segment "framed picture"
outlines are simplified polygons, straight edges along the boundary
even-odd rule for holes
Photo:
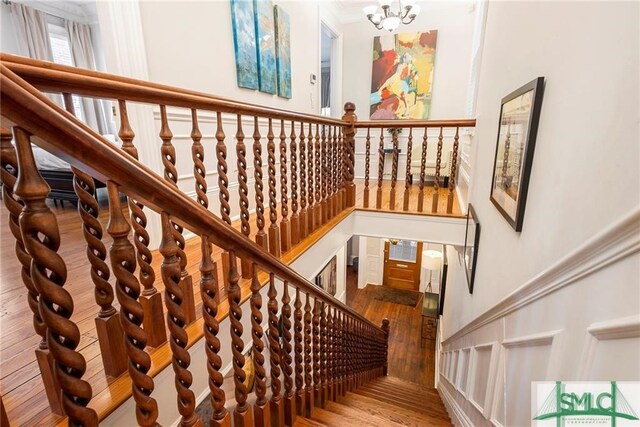
[[[259,90],[266,93],[277,94],[276,65],[275,27],[274,14],[274,8],[271,0],[254,0],[255,23],[259,80]]]
[[[235,54],[237,83],[240,88],[258,89],[259,85],[258,62],[257,57],[255,31],[254,16],[255,11],[253,1],[239,0],[231,0],[231,7],[232,25]]]
[[[329,262],[315,278],[315,284],[330,294],[334,296],[336,295],[337,287],[337,258],[335,255]]]
[[[448,265],[447,248],[445,244],[443,247],[443,260],[441,270],[441,279],[439,300],[438,309],[438,316],[443,315],[446,287],[447,278],[448,270]]]
[[[292,97],[291,53],[290,28],[290,19],[288,13],[277,4],[274,9],[275,18],[276,48],[276,62],[277,86],[278,96],[289,99]]]
[[[502,99],[497,141],[490,198],[491,201],[514,229],[519,233],[522,229],[527,193],[541,108],[544,80],[543,76],[538,78],[523,86]]]
[[[469,291],[469,293],[473,293],[477,257],[480,234],[480,225],[475,211],[472,205],[469,203],[468,208],[466,223],[465,243],[463,252],[464,264]]]

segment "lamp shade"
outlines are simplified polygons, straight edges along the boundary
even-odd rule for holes
[[[437,270],[441,268],[442,262],[442,253],[438,251],[432,250],[423,251],[422,258],[422,267],[431,270]]]

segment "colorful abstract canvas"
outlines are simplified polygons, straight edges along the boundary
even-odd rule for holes
[[[292,98],[291,77],[291,64],[290,41],[290,21],[289,16],[280,6],[275,6],[276,42],[276,57],[278,96],[286,98]]]
[[[236,68],[237,82],[239,87],[251,89],[258,89],[259,83],[257,55],[254,16],[254,4],[253,0],[231,0],[231,6],[232,24],[236,63]]]
[[[434,63],[436,50],[437,30],[381,36],[374,37],[371,93],[370,98],[370,118],[375,120],[396,119],[427,119],[430,113]]]
[[[255,10],[255,28],[257,43],[257,54],[259,74],[259,87],[260,91],[272,94],[277,93],[275,39],[274,11],[271,0],[255,0],[254,4]]]

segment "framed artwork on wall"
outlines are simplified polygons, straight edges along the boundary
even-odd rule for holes
[[[465,241],[463,255],[464,265],[469,291],[469,293],[473,293],[479,242],[480,234],[480,226],[477,215],[472,205],[469,203],[467,213],[466,224]]]
[[[490,200],[509,223],[518,233],[522,230],[526,200],[540,115],[544,81],[544,77],[538,77],[502,99],[491,189]]]
[[[337,258],[335,255],[329,262],[315,278],[315,284],[330,294],[334,296],[336,295],[337,287]]]
[[[290,23],[289,14],[280,7],[276,5],[274,9],[276,33],[276,58],[277,78],[278,96],[290,99],[292,95],[291,68]]]
[[[257,48],[257,55],[259,75],[259,90],[266,93],[277,94],[277,82],[275,33],[274,10],[271,0],[255,0],[255,28]]]
[[[231,0],[231,11],[236,67],[237,83],[239,87],[251,89],[258,89],[259,85],[258,66],[256,46],[254,10],[254,2],[245,0]]]

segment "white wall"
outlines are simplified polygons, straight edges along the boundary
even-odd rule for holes
[[[443,395],[459,424],[485,425],[489,416],[499,425],[529,424],[528,412],[514,413],[510,408],[529,408],[529,379],[562,379],[639,380],[640,376],[637,365],[640,263],[638,255],[638,207],[640,203],[638,101],[639,3],[584,2],[577,8],[569,2],[490,2],[488,12],[477,105],[478,122],[474,138],[475,154],[473,184],[469,197],[476,210],[482,228],[474,293],[469,295],[462,270],[456,273],[450,260],[446,304],[442,324],[445,354],[440,357],[442,370],[457,350],[480,345],[479,351],[491,351],[491,364],[502,368],[495,394],[501,400],[473,405],[469,396],[443,380]],[[489,201],[498,117],[501,98],[539,75],[547,78],[522,233],[516,233]],[[616,330],[630,320],[629,334],[611,340],[597,330]],[[470,372],[469,385],[475,380]]]
[[[469,75],[475,12],[472,1],[458,1],[454,2],[421,2],[422,11],[413,23],[399,27],[395,32],[413,32],[431,30],[438,30],[433,81],[431,113],[429,119],[447,119],[464,117]],[[375,36],[387,34],[377,29],[363,17],[356,22],[344,25],[344,59],[343,94],[345,102],[350,101],[356,103],[356,114],[363,120],[369,120],[369,98],[371,91],[371,75],[373,40]]]

